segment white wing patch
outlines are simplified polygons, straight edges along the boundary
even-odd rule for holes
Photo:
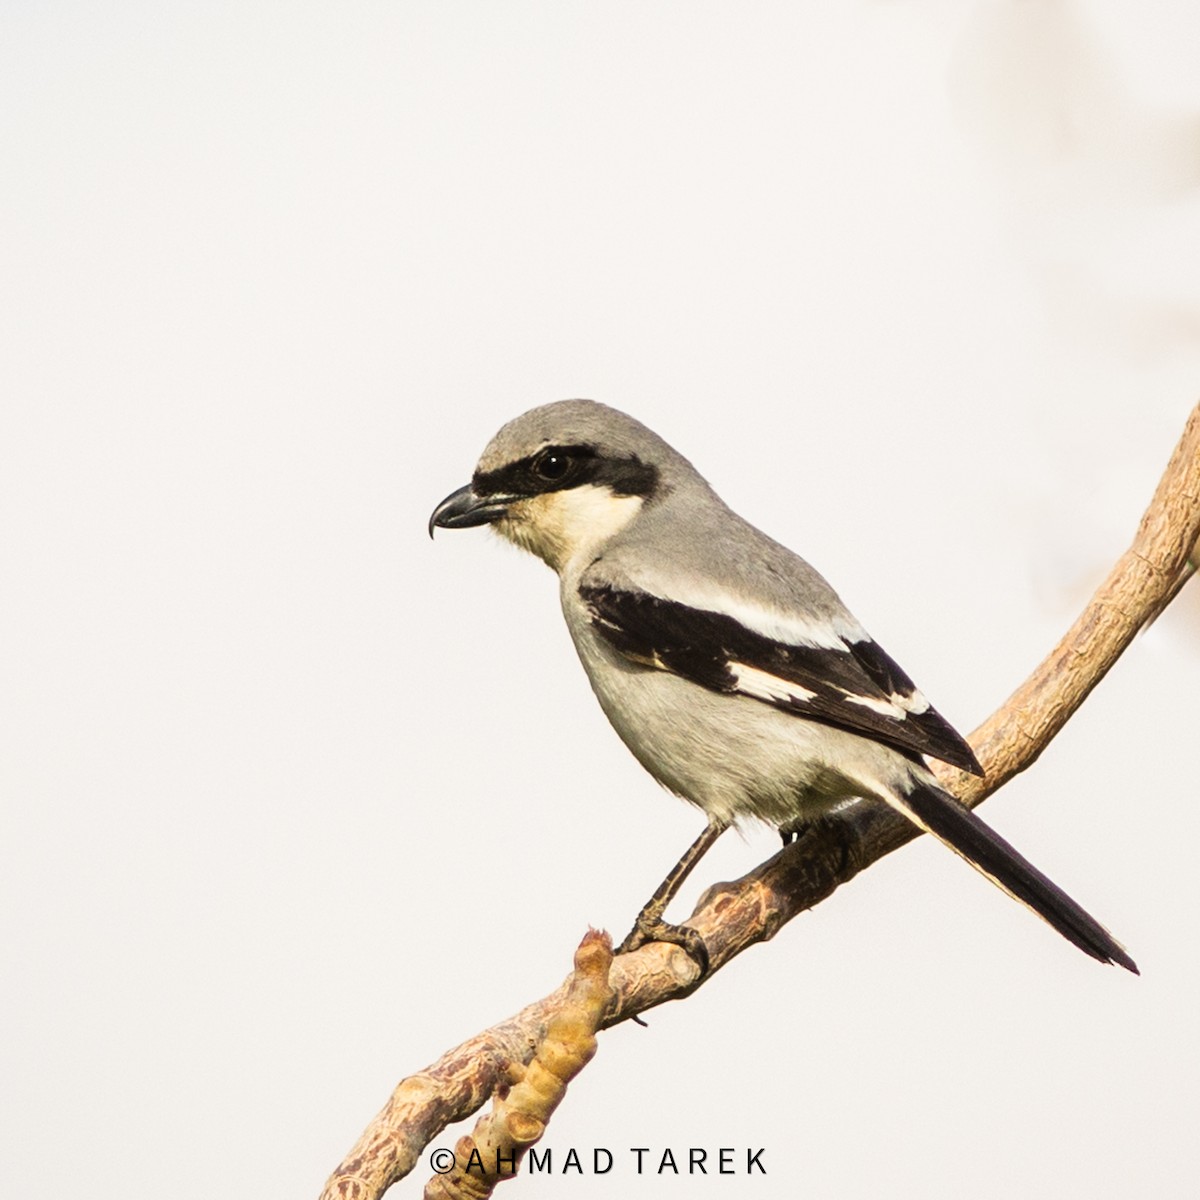
[[[770,640],[784,644],[849,652],[847,643],[870,640],[870,636],[857,620],[848,613],[839,614],[832,619],[818,617],[808,618],[798,612],[787,612],[752,601],[700,578],[691,578],[671,581],[670,600],[694,609],[724,615],[734,619],[747,629]]]
[[[918,716],[930,710],[930,703],[923,693],[915,689],[909,693],[894,692],[885,698],[873,697],[848,692],[844,692],[847,702],[860,705],[893,720],[904,720],[909,715]]]
[[[816,699],[817,693],[796,683],[782,679],[764,670],[731,660],[728,665],[738,690],[749,696],[770,702],[791,703],[806,703]],[[839,687],[837,691],[841,693],[845,702],[861,706],[891,720],[902,721],[910,714],[919,715],[930,708],[929,702],[919,690],[909,694],[892,693],[888,698],[872,697],[854,693]]]
[[[919,689],[915,689],[907,695],[893,694],[891,699],[906,712],[915,715],[920,715],[928,711],[931,707],[930,702]]]
[[[737,662],[730,662],[728,666],[734,677],[738,690],[750,697],[771,702],[802,703],[815,699],[816,693],[797,684],[783,680],[763,670]]]
[[[897,720],[903,720],[907,716],[905,709],[898,703],[895,696],[888,699],[875,698],[844,692],[846,701],[869,709],[887,718]]]

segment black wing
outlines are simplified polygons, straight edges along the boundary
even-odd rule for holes
[[[898,665],[873,640],[840,641],[833,647],[788,644],[757,633],[728,614],[700,609],[640,591],[585,585],[579,589],[595,629],[614,648],[633,661],[675,673],[715,692],[745,695],[806,718],[835,726],[886,744],[911,756],[927,755],[978,775],[984,774],[966,741],[933,709]]]

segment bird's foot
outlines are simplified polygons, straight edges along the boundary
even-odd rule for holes
[[[638,917],[633,928],[618,948],[617,954],[630,953],[651,942],[662,942],[680,946],[696,964],[699,969],[699,977],[703,978],[709,971],[710,963],[708,950],[703,938],[697,931],[687,926],[671,924],[655,914],[643,911]]]
[[[844,876],[851,872],[859,846],[859,836],[848,822],[834,815],[828,815],[805,820],[798,819],[778,828],[784,848],[801,839],[810,831],[815,835],[828,837],[834,844],[839,858],[838,874]]]

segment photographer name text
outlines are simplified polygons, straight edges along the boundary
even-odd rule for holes
[[[764,1149],[722,1147],[717,1149],[632,1147],[615,1152],[605,1147],[559,1149],[533,1146],[525,1154],[520,1166],[528,1174],[585,1175],[605,1175],[616,1169],[639,1175],[747,1175],[767,1173],[763,1160]],[[447,1174],[456,1168],[467,1174],[502,1176],[515,1174],[517,1170],[517,1152],[485,1155],[475,1147],[461,1163],[457,1161],[453,1150],[441,1146],[430,1153],[428,1162],[436,1174]]]

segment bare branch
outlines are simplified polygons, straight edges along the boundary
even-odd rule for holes
[[[1031,765],[1125,650],[1149,615],[1162,608],[1200,535],[1200,407],[1196,405],[1133,541],[1067,634],[1020,688],[969,739],[987,775],[980,779],[944,766],[937,770],[943,784],[972,807]],[[469,1116],[512,1077],[514,1064],[527,1064],[546,1037],[548,1024],[564,1005],[568,983],[555,992],[455,1048],[423,1072],[404,1080],[327,1184],[321,1200],[373,1200],[411,1170],[425,1145],[448,1125]],[[703,934],[714,972],[748,947],[771,938],[789,920],[823,900],[863,868],[918,835],[911,823],[880,805],[859,804],[836,821],[810,828],[803,837],[742,878],[708,889],[687,923]],[[613,961],[609,977],[612,993],[602,1024],[607,1028],[668,1000],[682,999],[698,986],[694,962],[677,947],[655,942]]]
[[[596,1032],[612,996],[608,979],[613,957],[611,940],[607,934],[590,930],[579,946],[563,1004],[554,1014],[528,1068],[514,1072],[519,1076],[511,1090],[500,1090],[490,1113],[479,1120],[473,1133],[460,1139],[455,1148],[452,1169],[435,1174],[425,1186],[425,1200],[487,1200],[496,1184],[515,1175],[525,1151],[542,1137],[548,1119],[563,1098],[568,1084],[591,1059],[596,1051]]]
[[[964,801],[973,806],[1032,763],[1126,649],[1151,613],[1159,609],[1183,572],[1200,530],[1200,407],[1196,405],[1129,549],[1123,554],[1074,625],[1026,682],[969,739],[987,772],[985,779],[972,779],[954,770],[943,772],[943,780]]]

